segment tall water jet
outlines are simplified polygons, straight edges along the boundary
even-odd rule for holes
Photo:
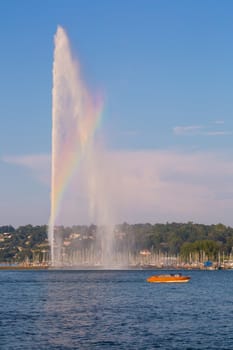
[[[94,100],[91,96],[81,78],[80,67],[78,63],[72,55],[68,38],[63,28],[58,27],[55,37],[55,43],[53,69],[52,110],[52,144],[51,177],[51,208],[48,233],[51,250],[51,262],[52,266],[62,265],[62,239],[56,238],[56,223],[64,193],[70,181],[74,171],[83,159],[85,159],[85,166],[92,169],[91,176],[87,174],[88,194],[90,201],[90,212],[96,212],[100,222],[104,218],[104,223],[108,221],[102,214],[105,211],[96,209],[99,204],[98,174],[96,170],[96,165],[93,154],[94,150],[92,146],[93,136],[101,116],[102,104],[98,99]],[[93,195],[97,196],[93,203]]]

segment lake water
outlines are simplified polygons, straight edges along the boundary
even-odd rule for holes
[[[228,350],[233,349],[233,271],[185,271],[184,275],[191,275],[191,282],[184,284],[151,284],[146,282],[146,278],[158,272],[153,271],[59,271],[0,271],[1,302],[0,307],[0,349],[24,350],[85,349],[177,349],[224,349]]]

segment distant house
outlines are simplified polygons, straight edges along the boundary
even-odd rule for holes
[[[147,256],[152,254],[151,253],[149,250],[145,249],[143,250],[141,250],[139,254],[143,256]]]
[[[80,234],[78,233],[74,233],[70,234],[69,238],[72,239],[76,239],[80,237]]]

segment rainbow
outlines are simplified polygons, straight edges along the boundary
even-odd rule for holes
[[[101,123],[103,114],[102,112],[101,103],[96,109],[93,115],[93,119],[87,117],[87,124],[85,128],[85,132],[81,135],[82,139],[81,141],[81,145],[75,145],[74,149],[70,149],[68,142],[63,147],[62,151],[59,155],[60,160],[59,161],[60,165],[58,174],[53,174],[55,178],[54,181],[54,191],[51,199],[52,205],[50,223],[51,221],[55,222],[60,210],[60,208],[64,194],[71,180],[73,175],[78,168],[79,165],[93,139],[95,134]],[[68,141],[72,144],[71,140]],[[74,131],[71,132],[74,134]]]
[[[103,99],[98,97],[95,101],[90,95],[81,79],[80,68],[77,61],[72,56],[68,38],[63,28],[58,27],[55,37],[55,43],[53,69],[52,113],[52,160],[51,183],[51,210],[49,224],[49,237],[51,248],[51,259],[53,265],[54,259],[54,225],[59,213],[63,197],[69,183],[74,173],[78,167],[88,148],[93,141],[95,133],[101,123],[103,112]]]

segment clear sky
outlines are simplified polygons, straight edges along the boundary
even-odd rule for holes
[[[106,137],[106,146],[111,164],[124,182],[119,181],[116,193],[112,192],[118,222],[184,222],[191,221],[210,224],[220,222],[233,227],[233,2],[229,0],[117,0],[52,0],[48,1],[24,0],[2,0],[0,4],[0,118],[1,122],[0,153],[0,225],[47,224],[49,217],[50,186],[49,179],[51,144],[51,100],[54,35],[58,25],[64,27],[69,36],[74,54],[79,59],[85,79],[90,89],[104,91],[105,99],[104,115],[101,127]],[[77,210],[76,216],[70,218],[65,224],[85,223],[87,218]]]

